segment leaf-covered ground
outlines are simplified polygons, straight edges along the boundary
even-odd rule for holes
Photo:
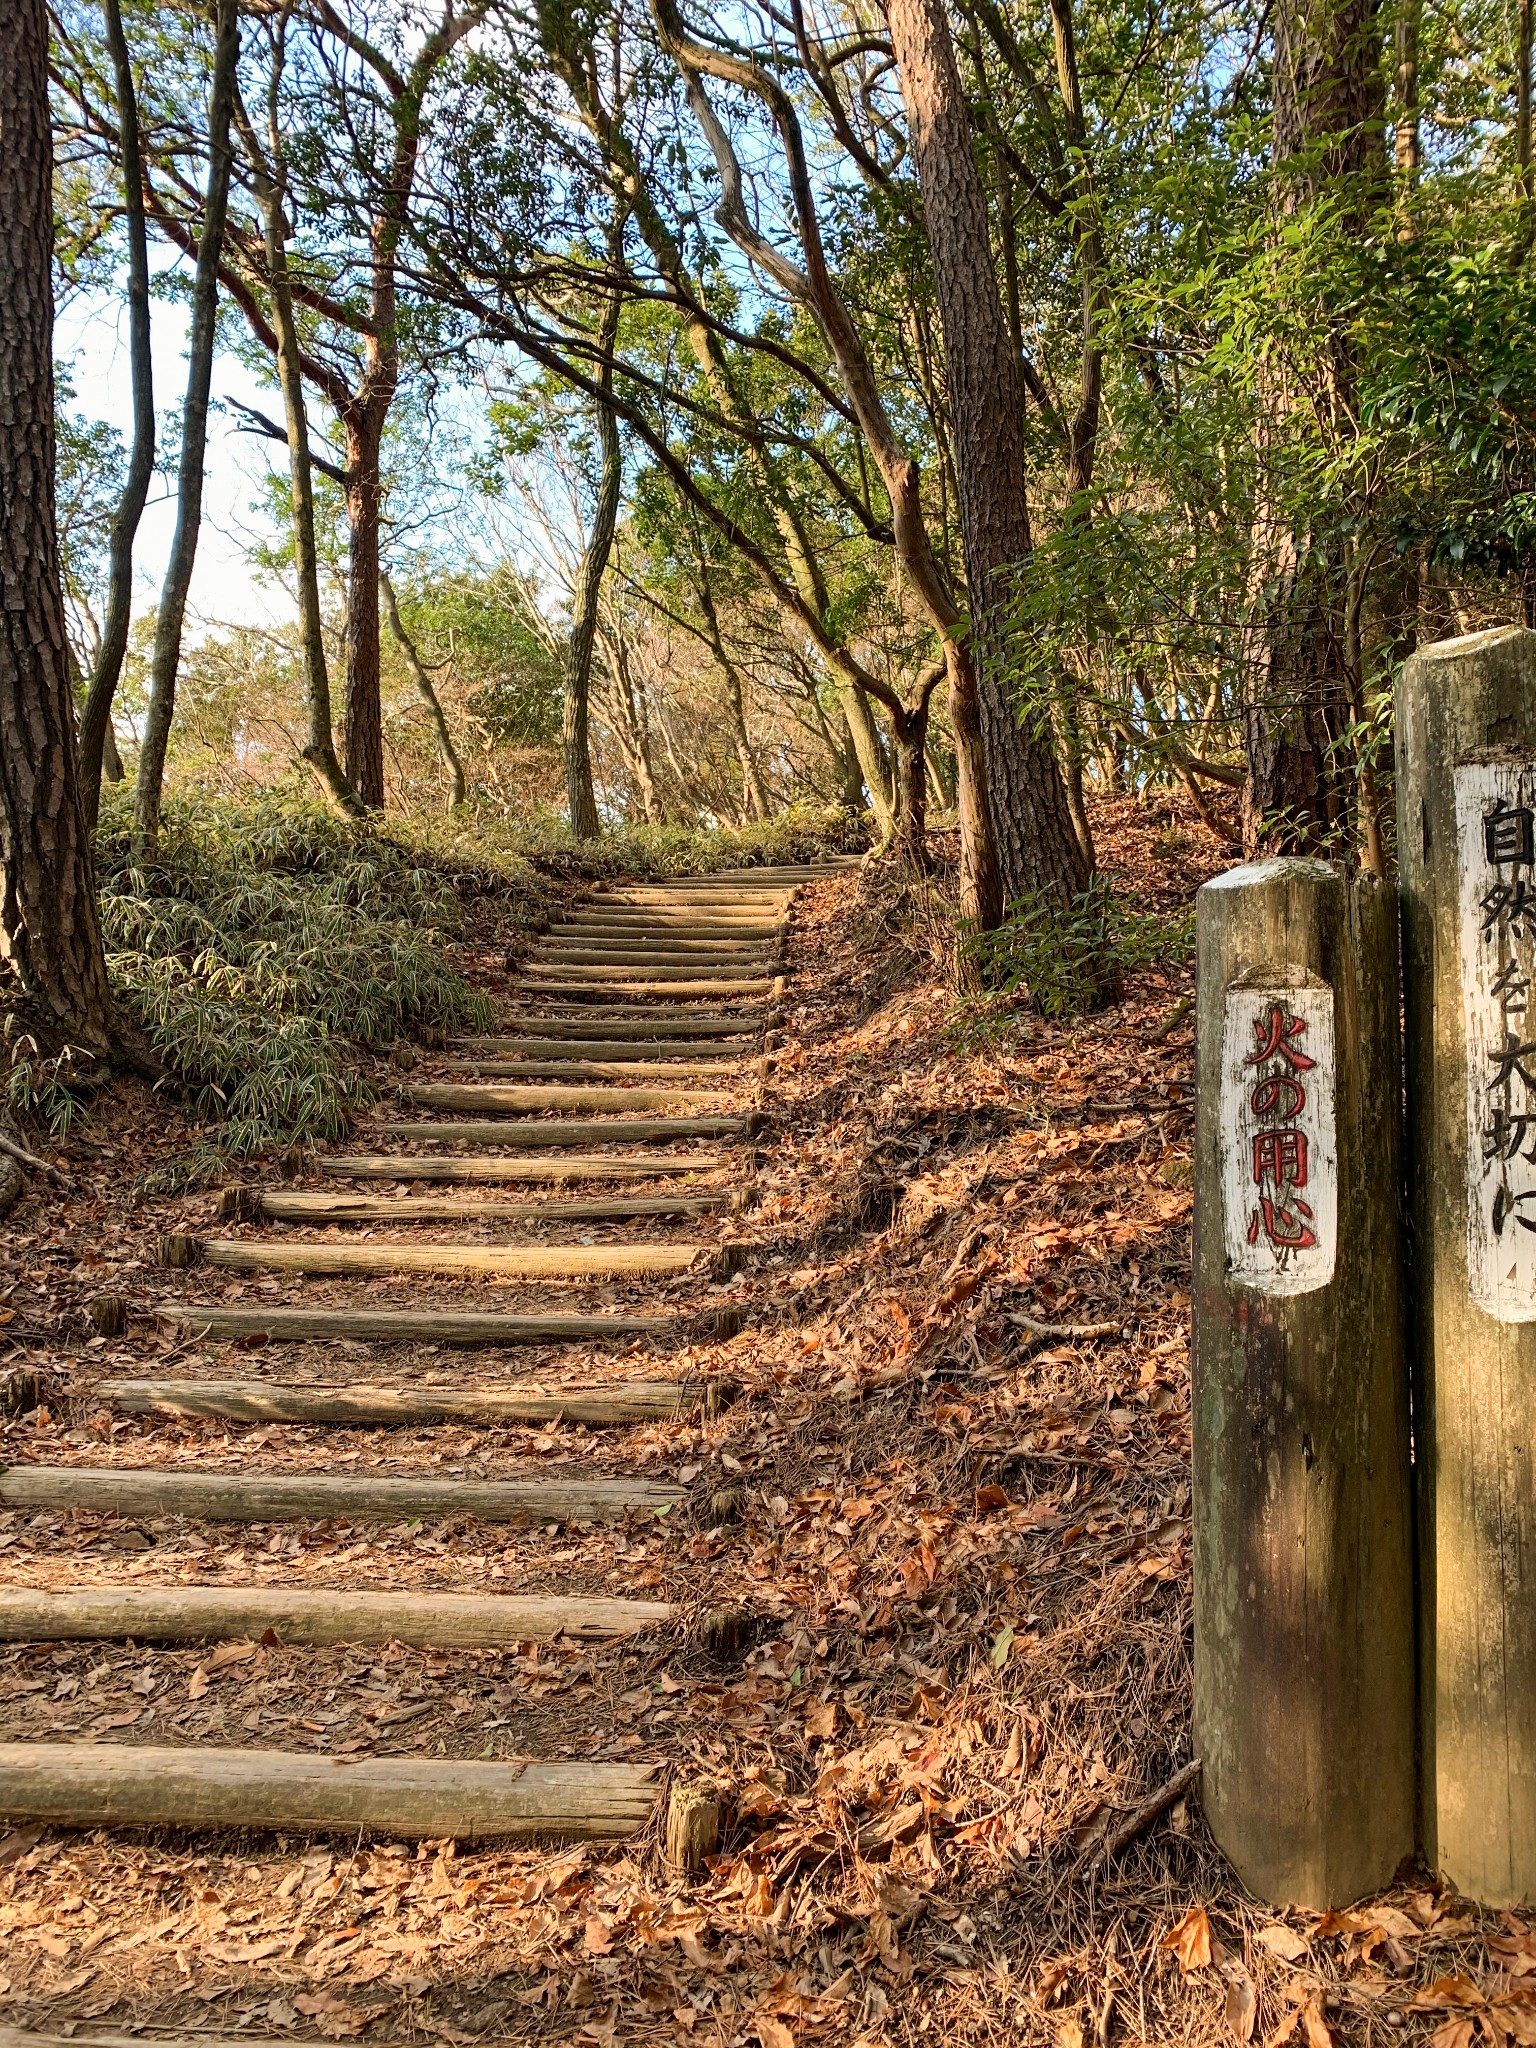
[[[197,1580],[662,1594],[692,1617],[740,1604],[753,1624],[744,1651],[712,1658],[695,1629],[613,1645],[546,1643],[495,1653],[27,1645],[0,1651],[0,1738],[307,1746],[333,1754],[618,1757],[717,1782],[728,1801],[721,1852],[693,1886],[667,1877],[656,1829],[622,1847],[513,1852],[277,1838],[15,1832],[0,1841],[0,2023],[369,2040],[792,2043],[1239,2041],[1536,2040],[1536,1937],[1518,1917],[1478,1916],[1419,1873],[1381,1903],[1326,1917],[1273,1914],[1246,1899],[1185,1792],[1133,1831],[1139,1808],[1189,1763],[1188,1381],[1191,981],[1182,961],[1137,972],[1112,1010],[1067,1024],[955,1007],[936,918],[851,876],[810,889],[796,907],[789,1027],[775,1058],[751,1208],[703,1229],[754,1247],[734,1281],[515,1290],[517,1303],[744,1305],[747,1327],[727,1343],[514,1356],[188,1347],[147,1319],[157,1297],[509,1303],[514,1291],[485,1283],[301,1282],[155,1268],[159,1232],[210,1229],[210,1197],[138,1198],[135,1180],[188,1141],[175,1110],[126,1083],[52,1151],[71,1185],[33,1189],[0,1235],[0,1367],[36,1364],[57,1377],[46,1407],[0,1428],[4,1461],[500,1473],[574,1462],[683,1482],[689,1513],[616,1529],[297,1523],[256,1527],[0,1513],[0,1583],[46,1586]],[[104,1374],[144,1372],[583,1381],[684,1371],[728,1376],[742,1395],[715,1420],[624,1428],[322,1430],[116,1420],[90,1391]],[[1105,866],[1140,908],[1178,909],[1227,853],[1180,805],[1105,807],[1096,818]],[[121,1341],[92,1338],[85,1304],[122,1290],[141,1314]],[[505,979],[500,940],[458,964],[492,994]],[[717,1525],[708,1503],[733,1490],[741,1519]]]

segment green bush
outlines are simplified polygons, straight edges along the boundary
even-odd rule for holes
[[[441,944],[463,919],[453,887],[379,829],[346,824],[313,805],[267,796],[242,804],[205,798],[175,799],[166,807],[158,859],[145,869],[131,862],[126,803],[114,795],[98,838],[103,931],[115,994],[186,1089],[191,1117],[217,1127],[210,1159],[244,1157],[282,1143],[338,1138],[369,1091],[355,1071],[356,1048],[382,1046],[405,1030],[484,1028],[490,1008],[447,963]]]
[[[966,933],[961,940],[961,955],[997,1006],[1025,995],[1038,1013],[1052,1019],[1093,1011],[1116,997],[1126,974],[1155,964],[1187,958],[1193,943],[1193,909],[1166,915],[1134,911],[1103,877],[1097,875],[1068,911],[1043,896],[1014,903],[1005,922],[994,931]]]

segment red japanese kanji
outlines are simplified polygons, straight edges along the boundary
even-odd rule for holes
[[[1257,1243],[1261,1228],[1268,1241],[1277,1248],[1299,1251],[1316,1247],[1319,1241],[1308,1225],[1314,1214],[1308,1204],[1296,1197],[1290,1205],[1278,1203],[1268,1196],[1261,1196],[1260,1211],[1252,1216],[1247,1235],[1249,1245]]]
[[[1268,1178],[1278,1187],[1305,1188],[1308,1178],[1308,1142],[1305,1133],[1293,1128],[1256,1132],[1252,1139],[1253,1181],[1259,1186]]]
[[[1260,1117],[1276,1116],[1285,1119],[1297,1116],[1306,1108],[1306,1089],[1289,1073],[1266,1075],[1257,1081],[1250,1095],[1250,1105],[1254,1115]]]
[[[1244,1063],[1257,1066],[1278,1055],[1293,1071],[1308,1071],[1317,1064],[1294,1043],[1307,1029],[1306,1020],[1298,1015],[1287,1015],[1281,1003],[1272,1003],[1264,1017],[1255,1019],[1254,1030],[1259,1049]]]

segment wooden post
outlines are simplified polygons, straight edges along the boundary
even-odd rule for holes
[[[1399,693],[1397,731],[1409,1099],[1408,1180],[1414,1265],[1411,1313],[1419,1499],[1423,1850],[1457,1889],[1490,1905],[1515,1905],[1536,1898],[1536,1150],[1536,1004],[1526,993],[1536,970],[1536,843],[1536,633],[1512,628],[1459,638],[1430,648],[1407,663]]]
[[[1195,1746],[1212,1833],[1251,1890],[1273,1903],[1323,1909],[1386,1885],[1414,1842],[1413,1609],[1407,1388],[1400,1309],[1399,1085],[1396,914],[1389,890],[1316,861],[1280,860],[1236,869],[1203,887],[1197,899],[1197,1093],[1194,1331]]]

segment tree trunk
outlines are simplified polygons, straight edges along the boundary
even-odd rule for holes
[[[131,62],[123,27],[120,0],[103,0],[107,40],[114,67],[124,195],[124,217],[128,263],[129,357],[133,412],[133,434],[128,471],[110,535],[108,590],[101,642],[80,721],[80,803],[88,834],[95,832],[104,764],[113,782],[123,780],[111,726],[112,706],[127,646],[132,608],[133,545],[153,472],[155,443],[147,241],[137,100]]]
[[[403,627],[392,581],[386,572],[381,571],[379,584],[391,630],[407,662],[432,722],[438,747],[449,781],[448,807],[450,812],[460,809],[466,801],[467,786],[464,768],[454,744],[440,700],[414,643]]]
[[[48,88],[48,18],[41,0],[19,0],[7,13],[7,56],[0,68],[0,954],[18,979],[23,996],[49,1038],[104,1053],[110,1035],[110,1009],[88,839],[79,803],[74,726],[55,515],[52,253],[52,148]]]
[[[284,210],[284,180],[278,165],[274,176],[258,163],[253,146],[253,179],[263,219],[268,290],[290,461],[290,508],[305,676],[307,737],[302,754],[331,802],[346,815],[362,815],[363,807],[348,781],[335,752],[330,689],[319,588],[312,473],[300,351],[287,258],[287,226]]]
[[[215,341],[219,278],[232,160],[230,134],[239,43],[237,0],[218,0],[215,55],[208,118],[209,172],[193,287],[187,388],[184,404],[178,495],[178,517],[157,620],[149,697],[139,757],[134,834],[137,857],[152,860],[157,849],[166,754],[172,719],[185,616],[200,528],[213,350]]]
[[[349,525],[344,743],[346,776],[363,807],[382,810],[385,801],[380,672],[380,529],[382,506],[381,451],[384,410],[371,395],[351,405],[343,415],[346,444],[346,501]]]
[[[1284,496],[1271,455],[1293,439],[1292,396],[1281,373],[1267,370],[1260,394],[1260,483],[1240,716],[1248,773],[1243,802],[1244,841],[1250,855],[1265,846],[1292,852],[1335,851],[1353,831],[1356,769],[1342,740],[1356,686],[1347,652],[1345,561],[1338,534],[1308,530]],[[1355,181],[1362,209],[1367,185],[1381,176],[1380,26],[1375,0],[1282,0],[1276,12],[1272,149],[1276,213],[1283,219],[1343,181]],[[1333,416],[1346,421],[1354,411],[1355,366],[1349,341],[1341,331],[1327,338]]]
[[[985,756],[986,791],[972,797],[989,805],[1002,887],[1007,898],[1040,893],[1065,908],[1086,885],[1090,873],[1073,825],[1060,771],[1046,738],[1024,730],[1010,697],[1002,614],[1009,572],[1025,561],[1032,549],[1025,481],[1020,378],[993,270],[986,201],[973,151],[964,93],[942,0],[891,0],[888,15],[927,225],[946,353],[960,519],[970,593],[978,715]]]
[[[602,629],[610,651],[609,669],[614,683],[614,699],[618,713],[615,728],[636,784],[643,816],[648,823],[660,822],[662,816],[652,763],[650,736],[641,702],[635,688],[630,656],[621,627],[612,624]]]
[[[566,667],[562,733],[571,830],[578,839],[597,838],[600,826],[592,775],[589,730],[591,672],[601,590],[615,532],[622,474],[622,455],[617,416],[606,400],[612,389],[612,355],[621,301],[618,292],[611,293],[600,330],[602,353],[598,377],[601,396],[595,408],[601,455],[601,469],[591,532],[581,558],[573,591],[572,628]]]
[[[839,697],[844,717],[865,790],[883,842],[888,843],[893,833],[895,817],[890,788],[881,754],[877,729],[865,693],[851,682],[839,685]]]
[[[925,695],[916,709],[906,709],[892,717],[896,790],[896,816],[891,851],[915,873],[927,873],[930,863],[926,840],[927,787],[925,753],[930,699]]]

